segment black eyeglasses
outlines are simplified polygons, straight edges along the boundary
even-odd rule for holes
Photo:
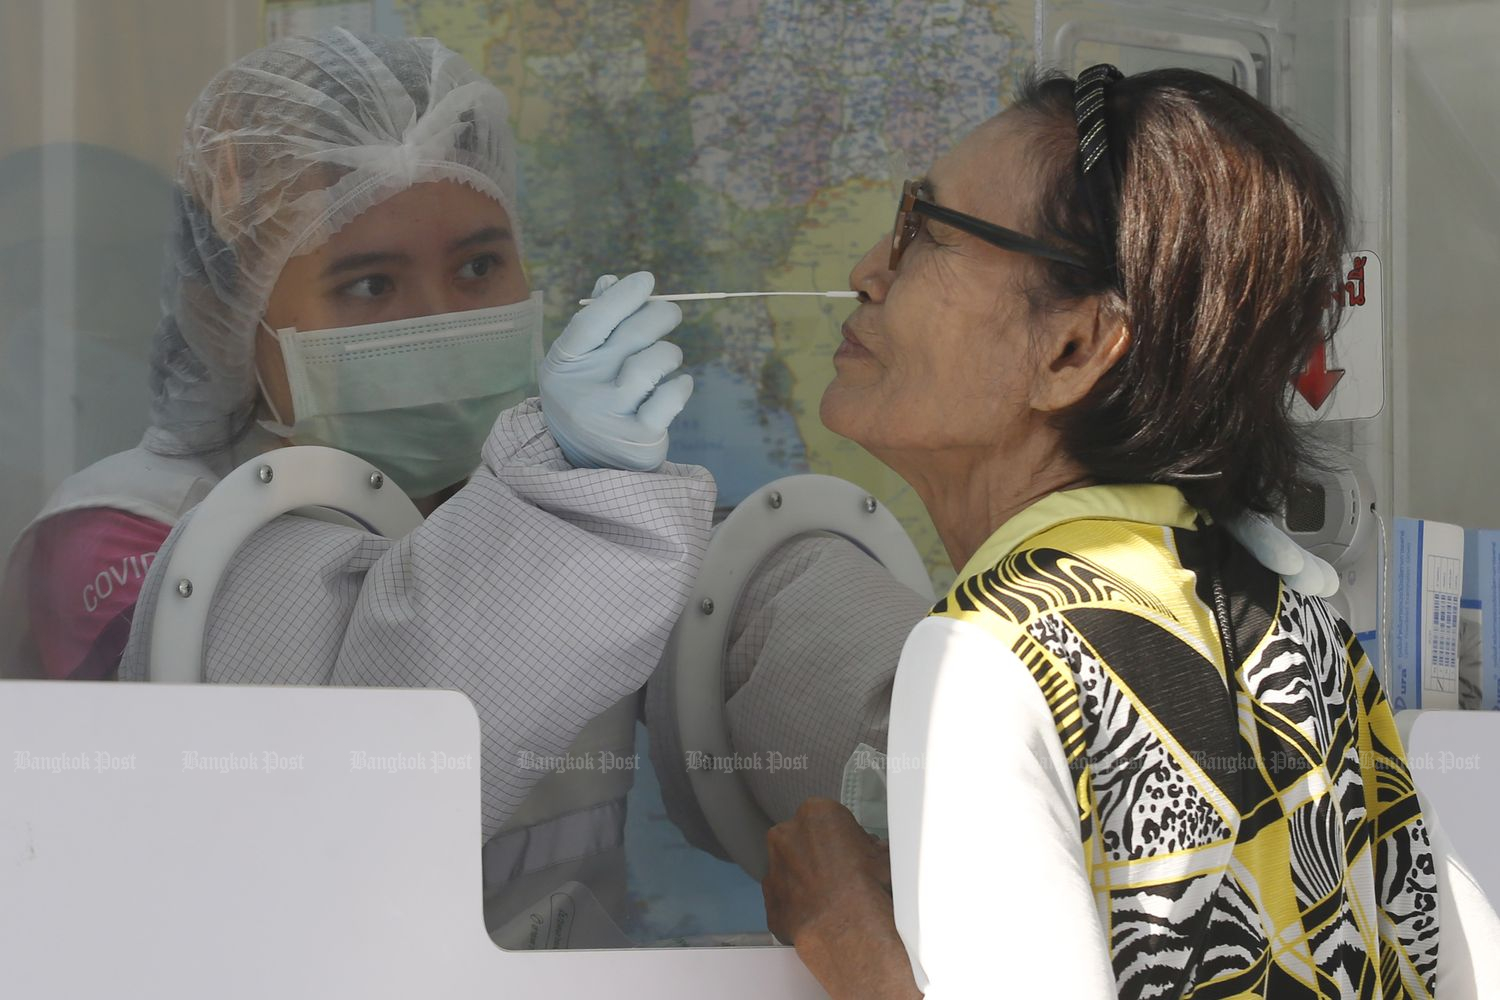
[[[909,179],[904,186],[894,222],[889,269],[895,271],[905,250],[920,232],[925,218],[946,224],[1006,250],[1041,257],[1085,270],[1093,270],[1092,266],[1076,255],[1011,230],[967,214],[939,206],[924,195],[925,181]]]

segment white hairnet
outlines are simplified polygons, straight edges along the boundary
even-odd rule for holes
[[[231,65],[210,82],[188,114],[176,178],[175,221],[163,278],[163,318],[152,348],[152,425],[146,444],[159,452],[207,454],[231,444],[253,424],[256,386],[253,364],[255,331],[283,266],[292,257],[311,251],[362,212],[420,182],[458,181],[496,199],[507,210],[517,237],[515,148],[504,95],[437,40],[364,38],[339,29],[310,38],[291,38],[259,50]]]

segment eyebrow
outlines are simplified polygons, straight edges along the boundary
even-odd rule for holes
[[[384,264],[404,264],[410,262],[410,258],[405,254],[393,252],[371,252],[347,255],[337,259],[327,266],[322,273],[326,279]]]
[[[498,226],[489,226],[478,230],[450,244],[450,251],[460,250],[477,246],[488,245],[512,241],[512,234],[509,229]]]
[[[347,255],[332,262],[322,272],[323,278],[331,278],[381,265],[404,265],[410,263],[410,257],[403,253],[388,251],[375,251]],[[511,241],[514,235],[508,228],[497,226],[487,226],[451,243],[449,249],[455,251],[478,246],[491,245]]]

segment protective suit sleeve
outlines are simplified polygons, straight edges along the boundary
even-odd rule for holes
[[[514,811],[542,773],[521,766],[526,757],[562,754],[591,718],[642,686],[656,664],[698,568],[707,541],[715,490],[706,470],[667,463],[654,473],[571,469],[546,429],[535,400],[502,414],[483,450],[482,463],[467,485],[408,536],[394,543],[359,531],[295,517],[281,518],[252,537],[221,586],[209,623],[205,666],[212,681],[446,688],[462,691],[474,701],[482,728],[482,825],[488,840]],[[122,672],[144,677],[151,605],[143,605]],[[146,582],[153,601],[162,584],[159,572]]]
[[[333,673],[333,684],[451,688],[469,694],[481,716],[483,817],[486,838],[499,829],[540,775],[520,766],[524,752],[545,757],[563,753],[589,720],[644,684],[659,658],[693,581],[706,545],[715,493],[711,476],[696,467],[663,466],[659,473],[571,469],[548,433],[534,402],[503,414],[483,452],[483,463],[469,484],[369,570]]]
[[[390,540],[354,528],[298,516],[281,516],[258,531],[239,550],[222,578],[207,619],[204,649],[204,679],[214,683],[301,685],[328,685],[367,572],[391,547]],[[191,510],[182,517],[162,547],[143,584],[119,674],[120,680],[147,681],[152,648],[151,625],[159,600],[176,600],[175,581],[164,581],[164,573],[181,536],[198,512]]]
[[[748,774],[753,793],[774,822],[789,820],[807,797],[837,797],[845,764],[859,743],[885,748],[892,685],[902,645],[910,631],[930,610],[930,602],[894,579],[880,564],[844,538],[810,537],[794,543],[779,564],[768,564],[759,575],[726,661],[727,718],[734,748],[766,763]]]
[[[756,801],[774,822],[788,820],[808,796],[838,798],[843,768],[859,743],[884,748],[892,680],[906,634],[929,610],[929,601],[901,584],[856,545],[833,535],[801,537],[780,548],[754,570],[734,613],[724,667],[727,719],[734,752],[758,763],[745,773]],[[691,793],[678,735],[668,676],[664,670],[653,676],[645,704],[652,756],[669,814],[691,844],[724,856]]]
[[[1080,1000],[1114,1000],[1115,982],[1106,940],[1086,874],[1070,777],[1046,702],[1028,671],[1006,644],[978,624],[931,617],[918,624],[906,642],[894,686],[887,761],[892,883],[895,915],[918,985],[929,1000],[1037,993]]]

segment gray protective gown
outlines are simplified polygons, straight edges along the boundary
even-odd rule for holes
[[[481,722],[482,837],[486,842],[487,896],[559,859],[543,838],[499,832],[543,775],[526,761],[562,755],[591,720],[641,688],[655,668],[706,548],[715,494],[712,478],[701,468],[666,464],[656,473],[572,469],[557,450],[534,400],[502,414],[482,452],[483,463],[469,483],[406,538],[394,542],[362,531],[294,516],[282,517],[255,534],[237,555],[216,596],[205,636],[205,675],[210,682],[446,688],[463,692],[473,700]],[[144,680],[150,655],[150,626],[166,565],[186,518],[168,539],[145,581],[120,679]],[[624,807],[617,805],[575,817],[567,833],[590,853],[619,847]],[[491,871],[496,848],[507,858],[502,871]]]

